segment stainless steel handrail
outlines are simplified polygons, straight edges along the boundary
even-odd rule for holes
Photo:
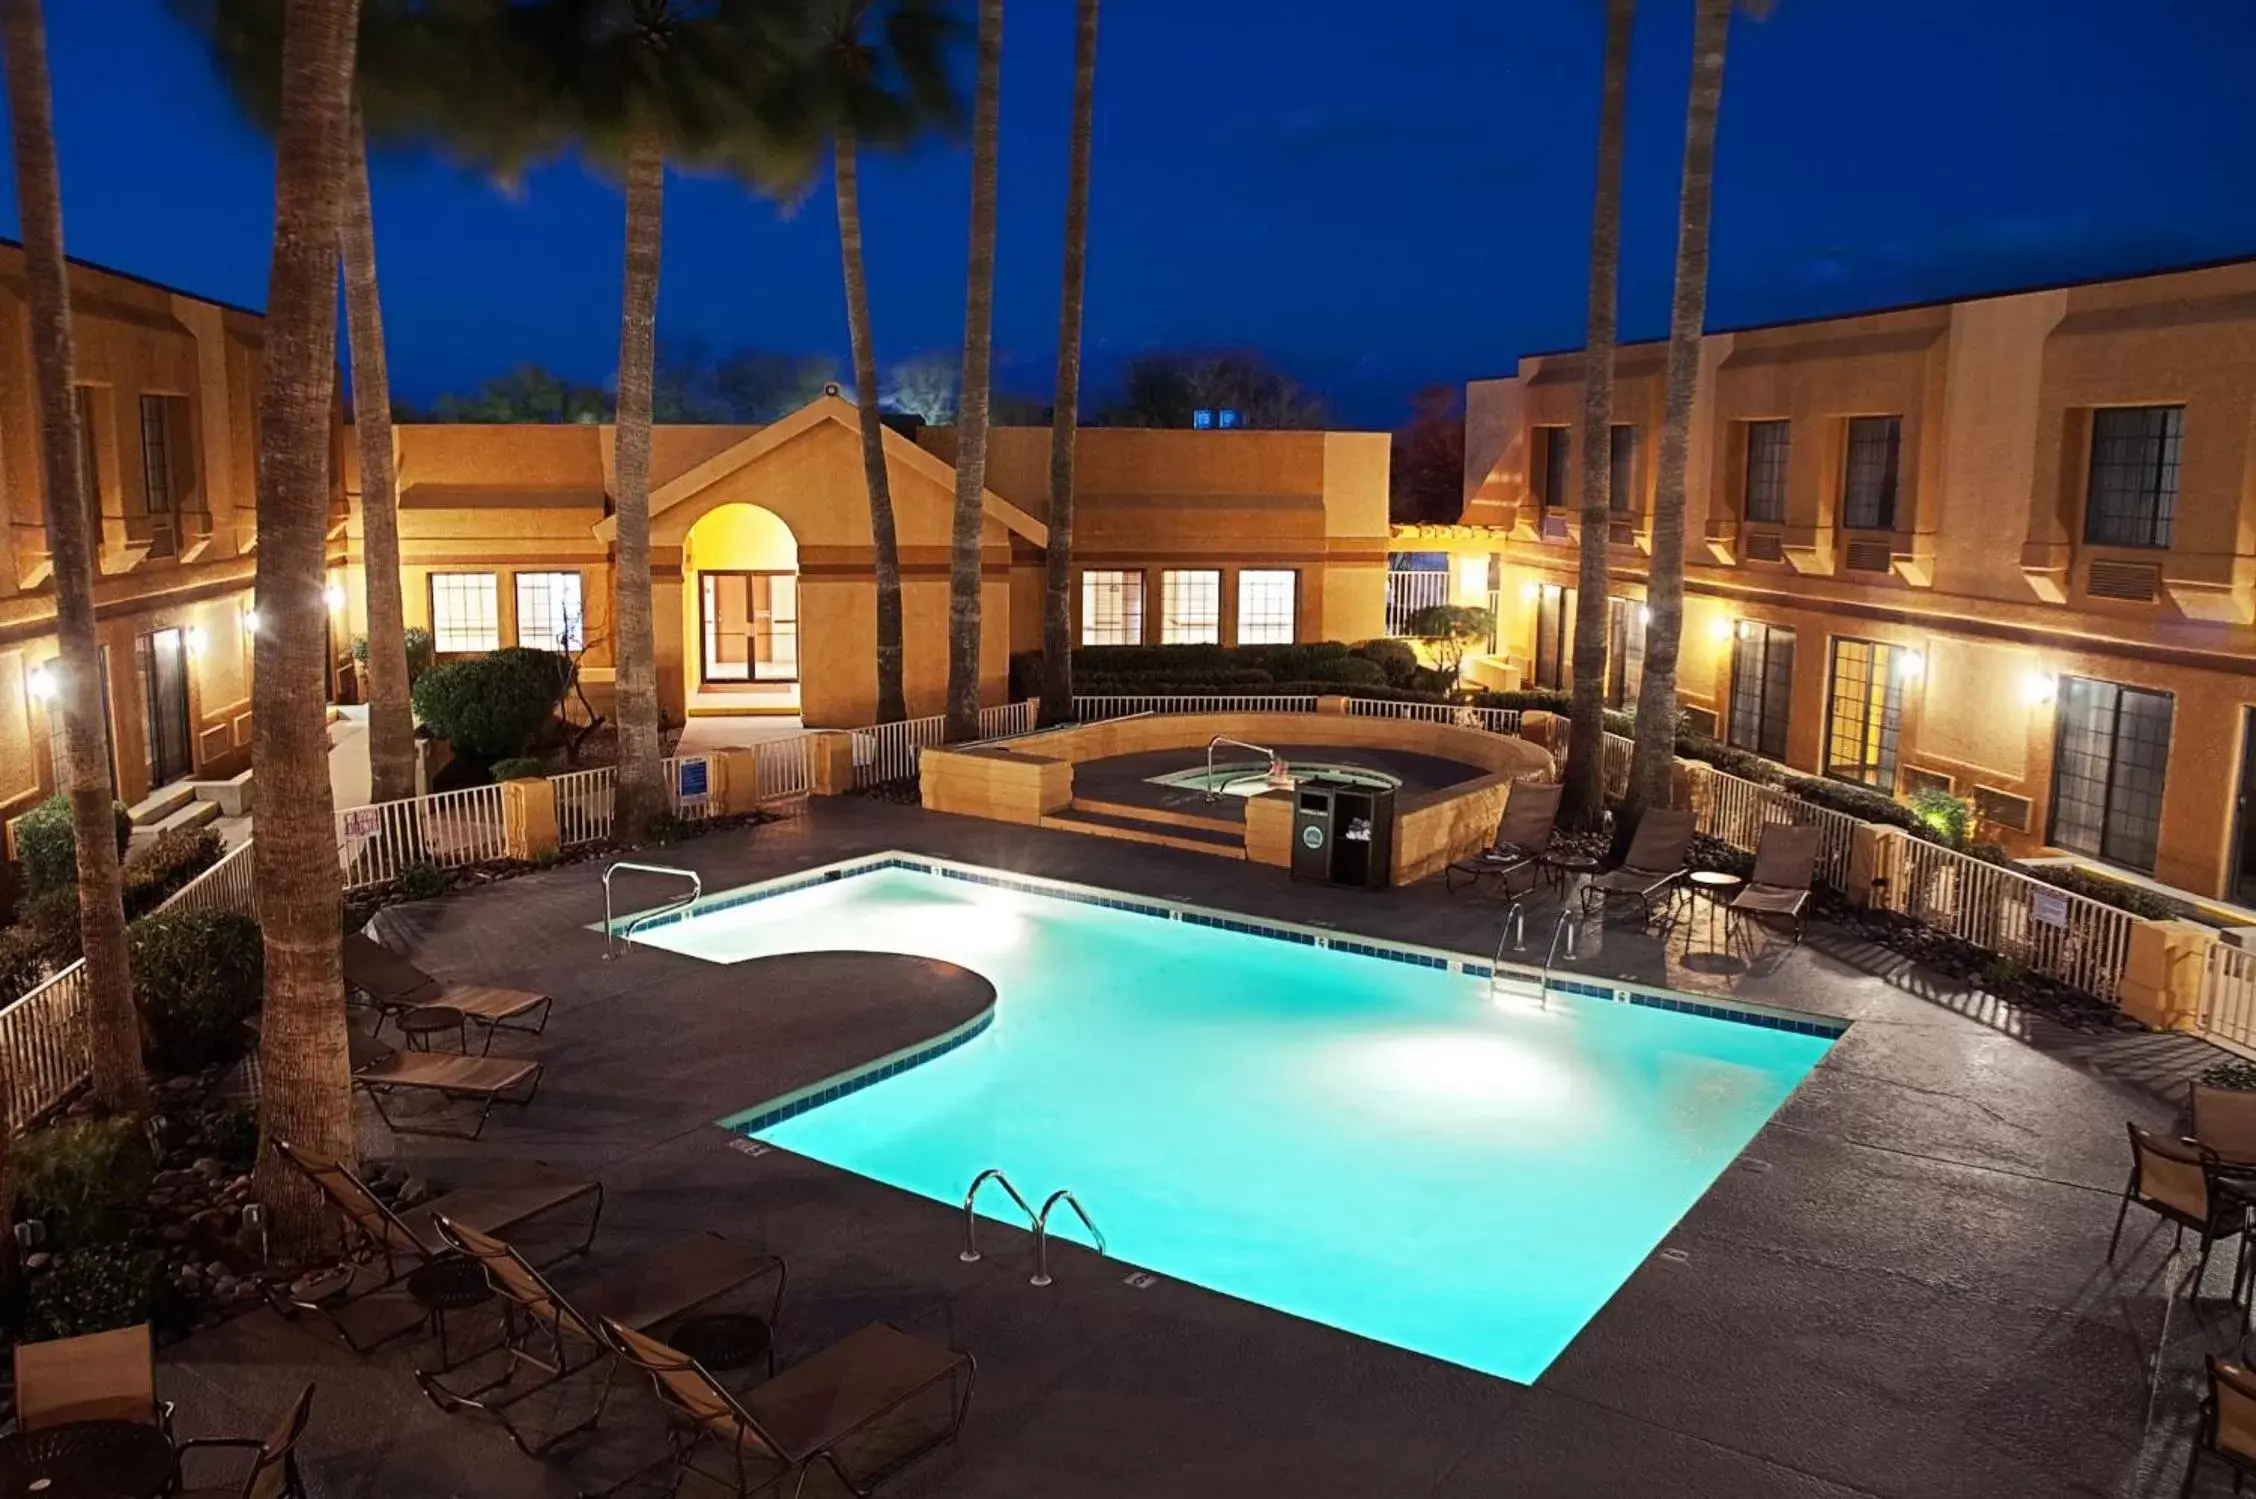
[[[1539,1008],[1548,1010],[1548,984],[1553,969],[1557,966],[1561,939],[1567,938],[1567,955],[1570,960],[1576,955],[1582,916],[1570,904],[1561,910],[1539,975],[1537,996]],[[1509,909],[1495,950],[1491,971],[1491,989],[1492,995],[1502,980],[1507,946],[1514,952],[1525,952],[1525,916],[1523,898],[1515,898]]]
[[[697,873],[688,869],[627,861],[618,861],[607,867],[603,875],[606,961],[616,956],[622,945],[631,945],[635,928],[659,917],[694,905],[702,896],[702,880]],[[614,932],[612,878],[621,870],[669,876],[689,880],[691,891],[686,897],[628,918],[624,932]]]
[[[978,1262],[982,1257],[976,1243],[976,1217],[974,1206],[979,1191],[990,1179],[998,1183],[1026,1216],[1030,1225],[1038,1226],[1037,1216],[1034,1210],[1000,1167],[985,1169],[974,1178],[962,1200],[965,1220],[965,1246],[958,1258],[965,1263]]]
[[[1283,786],[1289,784],[1289,767],[1283,758],[1275,749],[1223,735],[1217,734],[1210,739],[1207,748],[1206,776],[1204,800],[1211,802],[1220,800],[1220,793],[1214,786],[1214,752],[1217,747],[1225,744],[1263,754],[1269,761],[1268,779],[1275,785]]]
[[[1046,1266],[1047,1223],[1052,1210],[1061,1201],[1070,1206],[1096,1240],[1096,1248],[1100,1255],[1107,1252],[1105,1237],[1070,1190],[1061,1188],[1047,1198],[1035,1222],[1035,1247],[1036,1269],[1029,1283],[1037,1287],[1044,1287],[1053,1283]]]

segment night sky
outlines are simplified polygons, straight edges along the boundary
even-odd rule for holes
[[[1100,43],[1087,344],[1098,385],[1132,353],[1165,346],[1255,346],[1324,392],[1349,423],[1394,426],[1417,386],[1510,372],[1518,355],[1581,342],[1601,24],[1600,0],[1108,0]],[[2256,3],[2228,0],[1780,0],[1769,19],[1734,24],[1719,147],[1709,325],[1719,327],[2256,252]],[[47,0],[68,247],[74,255],[240,304],[263,303],[271,212],[272,159],[160,0]],[[567,160],[504,192],[436,158],[393,155],[374,166],[379,258],[395,385],[416,402],[530,360],[585,380],[605,380],[616,359],[622,200],[614,186]],[[844,353],[836,229],[827,178],[791,213],[716,180],[669,182],[660,340]],[[1037,395],[1050,384],[1071,71],[1070,0],[1009,0],[1005,39],[997,385]],[[968,150],[938,144],[865,170],[864,204],[880,359],[956,345],[962,321]],[[1645,0],[1635,39],[1622,294],[1625,337],[1666,331],[1690,0]],[[15,232],[11,179],[0,226]]]

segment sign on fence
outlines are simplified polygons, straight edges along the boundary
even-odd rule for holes
[[[381,804],[377,804],[348,809],[342,815],[342,830],[345,837],[352,838],[373,838],[379,836],[383,829],[383,808]]]
[[[2054,927],[2065,927],[2069,925],[2069,906],[2065,895],[2053,892],[2037,891],[2032,893],[2032,915],[2037,922]]]
[[[689,758],[681,761],[678,771],[678,795],[684,800],[702,799],[708,795],[708,762],[702,758]]]

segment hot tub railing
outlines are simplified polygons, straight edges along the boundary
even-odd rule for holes
[[[1214,782],[1214,757],[1216,748],[1225,745],[1257,752],[1269,760],[1268,778],[1272,784],[1281,787],[1290,785],[1289,765],[1275,749],[1217,733],[1207,744],[1206,775],[1204,800],[1209,802],[1220,801],[1221,794]]]

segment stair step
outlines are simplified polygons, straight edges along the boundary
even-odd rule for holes
[[[197,800],[192,783],[180,781],[159,788],[129,808],[129,817],[136,827],[156,826],[177,812],[182,807]]]
[[[149,832],[154,836],[179,828],[195,828],[217,820],[222,812],[217,802],[190,799],[186,804],[163,819],[147,826]]]
[[[1139,823],[1160,824],[1218,833],[1242,842],[1244,824],[1242,820],[1182,811],[1078,797],[1070,802],[1070,810],[1077,814],[1087,814]]]
[[[1049,828],[1235,858],[1244,858],[1243,836],[1235,831],[1228,835],[1205,829],[1154,822],[1139,818],[1073,810],[1045,815],[1039,825]]]

